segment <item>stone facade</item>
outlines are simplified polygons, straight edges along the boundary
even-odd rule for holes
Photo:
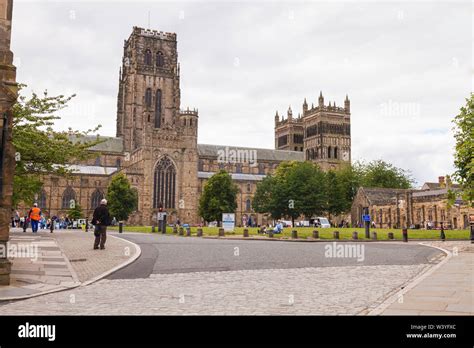
[[[378,188],[360,188],[357,193],[352,205],[351,214],[351,220],[354,226],[362,223],[362,216],[364,213],[364,207],[368,207],[371,220],[375,222],[377,228],[402,228],[406,227],[427,228],[430,224],[432,228],[440,228],[442,223],[444,228],[455,229],[465,229],[469,228],[469,216],[468,207],[463,201],[458,201],[453,205],[449,207],[447,198],[449,187],[441,185],[441,187],[430,189],[411,190]],[[426,184],[422,187],[427,187]]]
[[[324,106],[324,101],[316,108],[304,107],[303,121],[296,122],[299,133],[309,135],[303,138],[296,149],[291,146],[279,147],[275,150],[198,144],[197,137],[199,118],[198,109],[181,109],[180,80],[176,34],[134,27],[131,35],[124,43],[122,64],[119,74],[119,85],[117,101],[116,137],[103,137],[104,141],[90,149],[98,155],[74,166],[76,171],[72,178],[61,178],[45,177],[43,190],[38,201],[47,215],[66,215],[70,198],[79,202],[86,216],[90,217],[98,198],[106,194],[107,186],[113,174],[123,171],[139,193],[138,209],[129,219],[128,223],[149,225],[156,221],[156,214],[161,203],[169,216],[168,221],[173,222],[179,219],[182,223],[198,224],[202,222],[198,214],[199,197],[207,180],[220,169],[224,169],[230,173],[240,190],[237,200],[236,225],[268,223],[267,217],[254,213],[251,204],[257,183],[270,173],[283,161],[305,161],[305,152],[314,157],[307,157],[327,169],[342,163],[342,158],[350,162],[350,117],[349,102],[347,97],[344,110],[333,105]],[[276,139],[285,132],[291,122],[287,120],[277,121],[275,132]],[[321,151],[326,151],[321,158],[314,156],[314,149],[321,141]]]
[[[335,102],[325,106],[322,91],[318,99],[318,106],[312,105],[310,109],[305,98],[303,105],[302,112],[297,118],[293,118],[293,113],[291,107],[287,110],[287,118],[280,118],[277,110],[275,117],[275,148],[282,150],[303,151],[305,154],[305,159],[316,163],[324,170],[336,169],[344,163],[350,163],[351,157],[350,112],[350,102],[347,95],[344,103],[344,107],[337,107]]]
[[[11,202],[13,190],[13,176],[15,164],[14,151],[12,143],[12,119],[11,108],[17,97],[16,73],[16,69],[13,65],[13,54],[10,50],[12,11],[13,4],[12,0],[0,0],[0,247],[2,251],[0,258],[0,285],[8,285],[10,281],[11,264],[5,256],[6,244],[9,239],[9,225],[11,214]]]

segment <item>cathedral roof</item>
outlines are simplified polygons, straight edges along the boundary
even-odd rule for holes
[[[377,205],[382,205],[391,204],[396,202],[396,194],[403,194],[412,190],[405,189],[383,188],[375,188],[361,187],[360,189],[368,200],[370,204]]]
[[[198,144],[198,152],[199,156],[206,157],[218,157],[219,151],[234,150],[256,150],[257,157],[256,160],[277,161],[303,161],[305,160],[303,152],[297,151],[278,150],[257,148],[252,148],[236,146],[218,145],[202,144]]]
[[[92,135],[86,136],[79,136],[81,137],[71,136],[70,139],[71,141],[76,142],[89,142],[96,141],[98,137],[99,139],[104,141],[94,146],[89,149],[91,151],[103,152],[112,153],[123,153],[124,149],[123,142],[123,138]]]

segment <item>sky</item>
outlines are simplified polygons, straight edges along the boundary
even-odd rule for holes
[[[426,181],[437,181],[437,176],[453,173],[454,144],[452,120],[472,90],[473,45],[472,5],[470,1],[381,1],[190,1],[69,1],[15,0],[13,15],[12,44],[17,70],[17,81],[29,85],[23,93],[48,91],[49,95],[76,94],[68,109],[62,111],[56,128],[86,130],[101,124],[100,135],[115,136],[116,109],[119,72],[125,40],[136,26],[177,33],[178,53],[181,69],[181,108],[199,108],[198,143],[267,148],[274,148],[274,114],[285,114],[290,105],[295,116],[301,111],[304,98],[316,105],[321,90],[327,102],[342,106],[347,93],[351,103],[352,161],[382,159],[410,172],[419,185]]]

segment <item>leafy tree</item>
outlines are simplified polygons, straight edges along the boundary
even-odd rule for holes
[[[82,218],[83,216],[82,209],[80,205],[76,203],[74,206],[74,208],[72,208],[68,211],[68,215],[70,219],[76,220]]]
[[[341,177],[338,172],[331,170],[326,173],[326,180],[325,184],[326,188],[326,193],[325,191],[327,201],[326,206],[326,210],[329,215],[337,215],[342,213],[347,210],[346,197],[346,193],[344,189],[344,183]]]
[[[367,163],[362,162],[356,162],[354,166],[355,168],[355,175],[361,175],[360,185],[366,187],[395,188],[406,189],[411,188],[414,181],[408,171],[396,167],[382,160],[377,160]]]
[[[131,187],[130,183],[126,176],[122,173],[118,173],[112,177],[107,190],[107,203],[111,216],[116,218],[119,221],[123,221],[127,220],[130,214],[138,208],[138,193],[136,189]]]
[[[336,171],[335,171],[338,182],[343,195],[342,199],[343,201],[342,205],[343,207],[342,212],[346,212],[350,210],[352,205],[353,200],[356,194],[358,189],[361,185],[362,177],[362,173],[359,167],[357,167],[347,164],[340,168]]]
[[[466,105],[460,108],[460,113],[454,118],[453,122],[455,126],[453,129],[456,142],[454,160],[455,171],[453,176],[461,186],[462,192],[462,198],[467,201],[470,207],[473,207],[474,195],[474,94],[471,93],[470,99],[466,99]]]
[[[233,182],[231,176],[225,170],[221,170],[208,179],[205,185],[199,201],[199,214],[207,222],[213,221],[222,222],[222,213],[227,213],[234,212],[237,207],[237,200],[238,187]]]
[[[86,135],[97,130],[100,126],[85,132],[74,131],[70,129],[66,131],[59,131],[53,130],[55,121],[61,118],[56,113],[65,108],[67,104],[75,95],[67,96],[62,95],[56,96],[51,96],[45,91],[41,97],[33,92],[30,98],[21,94],[12,108],[13,116],[13,143],[16,153],[16,163],[13,190],[13,205],[18,204],[21,200],[30,205],[34,200],[34,195],[40,192],[42,185],[41,175],[48,174],[67,176],[72,172],[67,168],[68,163],[80,161],[88,158],[92,155],[87,151],[90,147],[101,142],[100,140],[86,142],[74,141]],[[26,85],[20,85],[21,90]]]
[[[302,215],[309,217],[316,214],[321,214],[325,209],[327,203],[325,185],[324,174],[317,165],[310,162],[285,162],[280,164],[275,172],[274,176],[270,176],[257,185],[257,189],[254,198],[254,209],[260,213],[270,213],[275,220],[284,217],[291,218],[293,225],[296,218]]]

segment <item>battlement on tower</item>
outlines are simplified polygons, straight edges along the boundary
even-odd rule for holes
[[[191,110],[188,108],[185,110],[180,110],[180,115],[194,116],[198,117],[198,109],[195,109]]]
[[[162,40],[176,41],[177,37],[176,33],[167,32],[150,29],[141,28],[141,27],[134,26],[133,28],[132,35],[137,35],[141,36],[158,38]]]

